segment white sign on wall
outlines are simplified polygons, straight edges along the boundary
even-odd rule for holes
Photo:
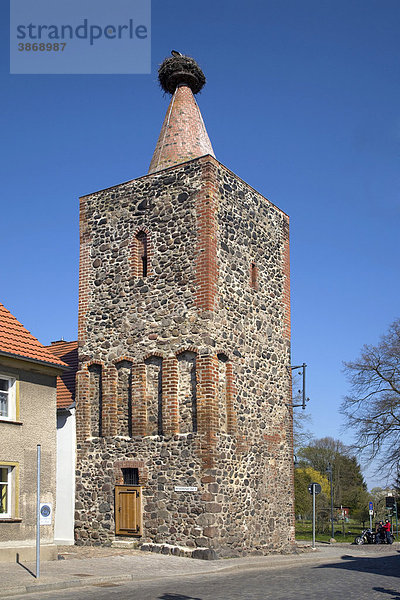
[[[185,492],[198,491],[198,490],[197,486],[175,486],[174,490],[180,492]]]
[[[52,521],[52,504],[50,503],[40,503],[40,525],[51,525]]]

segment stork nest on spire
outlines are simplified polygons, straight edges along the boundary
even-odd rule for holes
[[[168,93],[173,94],[179,84],[185,84],[191,88],[193,94],[197,94],[202,89],[206,82],[204,74],[195,60],[191,57],[182,55],[183,56],[174,56],[166,58],[160,66],[158,73],[158,77],[161,88]]]

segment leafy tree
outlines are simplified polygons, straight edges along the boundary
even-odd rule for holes
[[[393,467],[397,467],[400,457],[400,318],[390,326],[387,333],[383,335],[376,346],[366,345],[362,349],[360,357],[355,361],[345,363],[345,371],[351,385],[351,392],[345,399],[342,405],[341,412],[346,416],[348,425],[355,430],[355,446],[367,459],[381,458],[381,467],[387,472]]]
[[[334,484],[334,501],[336,505],[340,505],[347,506],[354,510],[360,508],[365,508],[368,504],[368,496],[365,483],[357,460],[354,456],[338,455],[334,462],[333,482]]]
[[[354,510],[352,511],[351,516],[354,520],[364,524],[369,522],[369,513],[368,506],[366,505],[364,506],[360,506]]]
[[[315,482],[320,484],[322,489],[317,501],[319,507],[324,507],[328,506],[328,499],[330,492],[330,485],[326,475],[323,475],[311,467],[295,468],[294,484],[295,482],[295,513],[297,517],[307,518],[311,517],[312,511],[312,495],[309,493],[308,488],[309,484]]]

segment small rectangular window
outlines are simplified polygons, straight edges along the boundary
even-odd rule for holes
[[[9,518],[12,516],[11,511],[11,494],[12,490],[11,481],[12,467],[0,465],[0,518]]]
[[[139,477],[138,468],[122,468],[124,483],[124,485],[139,485]]]
[[[16,383],[15,378],[10,377],[2,375],[0,375],[0,419],[7,419],[12,420],[16,418],[16,398],[15,391]]]

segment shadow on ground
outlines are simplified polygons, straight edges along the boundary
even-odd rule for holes
[[[381,587],[374,587],[373,590],[381,593],[391,595],[391,598],[387,600],[400,600],[400,592],[392,589],[389,589]]]
[[[390,555],[367,557],[360,557],[349,555],[343,555],[341,558],[341,562],[322,565],[317,566],[316,568],[343,569],[363,572],[366,573],[375,573],[381,575],[395,577],[400,577],[400,551],[397,551],[395,555]]]
[[[167,593],[160,596],[159,595],[159,600],[201,600],[201,598],[189,596],[178,594],[171,594]]]
[[[18,552],[16,555],[16,563],[21,567],[24,569],[31,575],[35,578],[36,578],[36,574],[20,561],[20,557]]]

